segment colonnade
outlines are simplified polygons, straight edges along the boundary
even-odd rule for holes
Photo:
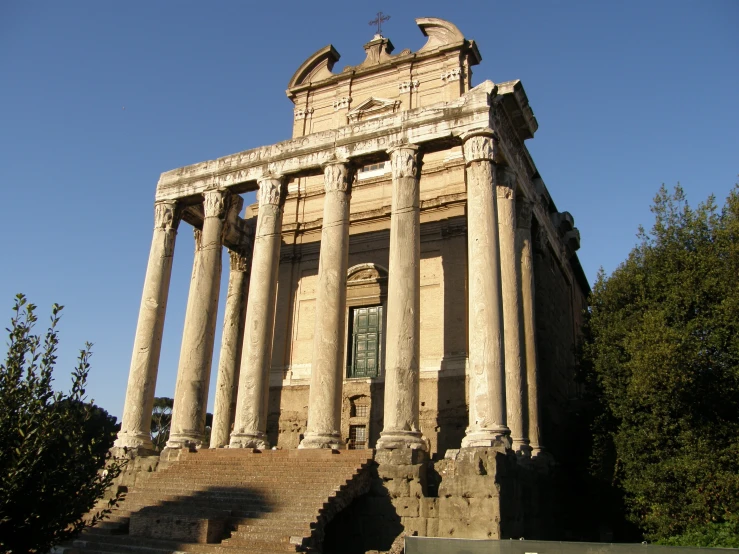
[[[467,185],[469,317],[469,425],[461,446],[478,447],[506,444],[523,453],[540,449],[531,236],[531,203],[516,198],[516,174],[500,163],[496,137],[487,129],[462,135]],[[258,180],[258,212],[250,262],[247,249],[233,248],[210,447],[267,448],[267,413],[283,209],[287,184],[283,176],[266,176]],[[419,425],[420,349],[420,182],[421,155],[416,145],[403,144],[388,150],[392,172],[392,191],[386,339],[384,426],[376,448],[427,448]],[[321,240],[307,430],[299,448],[343,448],[340,434],[349,239],[349,221],[353,165],[344,159],[323,164],[325,194]],[[196,251],[185,321],[168,449],[197,446],[203,441],[220,283],[222,246],[230,211],[241,209],[240,198],[221,188],[203,193],[204,216],[202,230],[196,230]],[[181,207],[174,201],[155,204],[155,227],[135,341],[121,430],[115,446],[142,450],[151,450],[150,422],[176,233]]]

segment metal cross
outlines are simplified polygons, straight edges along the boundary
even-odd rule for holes
[[[372,26],[377,25],[377,34],[381,36],[381,27],[382,23],[388,21],[391,16],[383,14],[380,10],[377,14],[377,18],[369,22],[369,25]]]

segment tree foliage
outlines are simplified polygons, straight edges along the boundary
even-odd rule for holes
[[[85,400],[85,385],[89,370],[90,344],[80,351],[78,362],[72,373],[72,388],[68,394],[52,391],[52,378],[58,344],[57,327],[62,307],[55,304],[52,309],[51,323],[43,339],[32,332],[37,319],[34,305],[28,303],[23,295],[18,295],[13,309],[6,360],[0,367],[0,445],[0,552],[46,552],[53,545],[71,538],[85,527],[97,523],[115,502],[91,517],[83,518],[95,505],[120,472],[123,463],[110,459],[109,449],[112,445],[116,432],[115,418]]]
[[[154,401],[151,424],[151,439],[154,446],[157,451],[163,450],[169,437],[172,417],[173,399],[166,397],[156,397]]]
[[[739,265],[739,186],[734,188],[720,211],[712,198],[691,210],[679,185],[671,195],[663,185],[653,203],[655,222],[650,233],[640,229],[640,242],[609,278],[600,272],[592,294],[581,359],[583,374],[598,407],[594,427],[593,473],[622,489],[631,520],[641,527],[650,539],[713,533],[725,523],[735,526],[739,508]]]

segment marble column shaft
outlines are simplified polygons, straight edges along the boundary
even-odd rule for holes
[[[537,358],[535,324],[535,293],[531,228],[532,214],[532,203],[526,200],[518,201],[517,217],[517,244],[520,262],[521,280],[521,319],[523,324],[525,361],[526,366],[528,435],[533,455],[543,450],[540,434],[539,415],[539,398],[538,385],[539,379]]]
[[[351,170],[345,163],[332,163],[324,166],[324,183],[325,191],[318,278],[309,403],[308,426],[300,448],[340,448],[344,444],[340,435],[344,356],[345,346],[344,336],[346,304],[346,280],[348,265]]]
[[[271,176],[260,179],[258,195],[259,203],[244,334],[235,421],[230,440],[230,448],[268,448],[266,432],[270,374],[281,238],[281,230],[284,195],[283,178]]]
[[[229,445],[231,426],[234,418],[241,358],[249,282],[249,274],[251,258],[251,252],[245,250],[240,252],[231,250],[230,255],[230,272],[224,319],[213,414],[213,421],[210,444],[211,449]]]
[[[172,415],[171,431],[167,447],[172,448],[201,444],[204,438],[209,383],[214,345],[221,273],[222,241],[225,221],[230,202],[230,192],[221,190],[211,190],[204,193],[204,216],[202,232],[196,233],[196,250],[186,312]]]
[[[523,332],[520,316],[521,307],[520,262],[516,245],[516,174],[510,167],[498,166],[496,183],[500,249],[501,278],[504,322],[506,404],[507,424],[511,432],[511,437],[514,449],[527,452],[529,440],[526,432],[525,381],[525,361],[522,350]]]
[[[175,201],[164,201],[155,203],[155,225],[148,263],[137,325],[121,427],[114,447],[147,450],[154,450],[150,436],[151,420],[166,311],[175,243],[180,214]]]
[[[499,242],[496,201],[496,174],[494,162],[497,154],[497,142],[489,129],[463,135],[467,186],[468,264],[469,307],[468,313],[469,351],[469,425],[462,443],[462,447],[509,445],[509,432],[506,422],[504,327]]]
[[[390,150],[393,184],[391,215],[387,318],[385,386],[384,393],[384,427],[377,444],[377,449],[410,448],[427,449],[419,428],[420,346],[420,168],[417,146],[400,146]]]

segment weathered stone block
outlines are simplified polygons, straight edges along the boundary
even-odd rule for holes
[[[439,537],[439,519],[435,517],[428,517],[426,525],[427,525],[426,534],[427,537]]]
[[[500,493],[500,487],[496,482],[495,475],[457,475],[444,478],[439,486],[439,496],[444,497],[454,496],[465,497],[497,497]]]
[[[423,517],[401,517],[401,523],[404,528],[405,535],[427,536],[427,520]]]
[[[414,496],[410,494],[410,482],[404,478],[398,478],[396,479],[390,479],[383,482],[384,487],[391,498]]]
[[[401,449],[380,449],[376,452],[375,457],[376,462],[381,465],[388,464],[397,466],[423,464],[428,460],[428,454],[422,450],[405,448]]]
[[[419,465],[403,465],[379,464],[378,471],[379,476],[385,479],[421,479],[425,472],[425,466]]]
[[[409,496],[417,498],[423,498],[424,494],[424,488],[422,484],[419,480],[413,480],[408,483],[409,485]]]
[[[224,535],[225,525],[225,518],[207,518],[177,514],[161,514],[133,513],[130,519],[129,534],[135,536],[172,540],[178,540],[195,543],[216,543],[221,541]]]
[[[391,501],[395,509],[398,516],[403,517],[418,517],[419,513],[419,499],[407,497],[401,498],[393,498]]]
[[[429,518],[434,518],[438,517],[438,498],[419,498],[419,516]]]

